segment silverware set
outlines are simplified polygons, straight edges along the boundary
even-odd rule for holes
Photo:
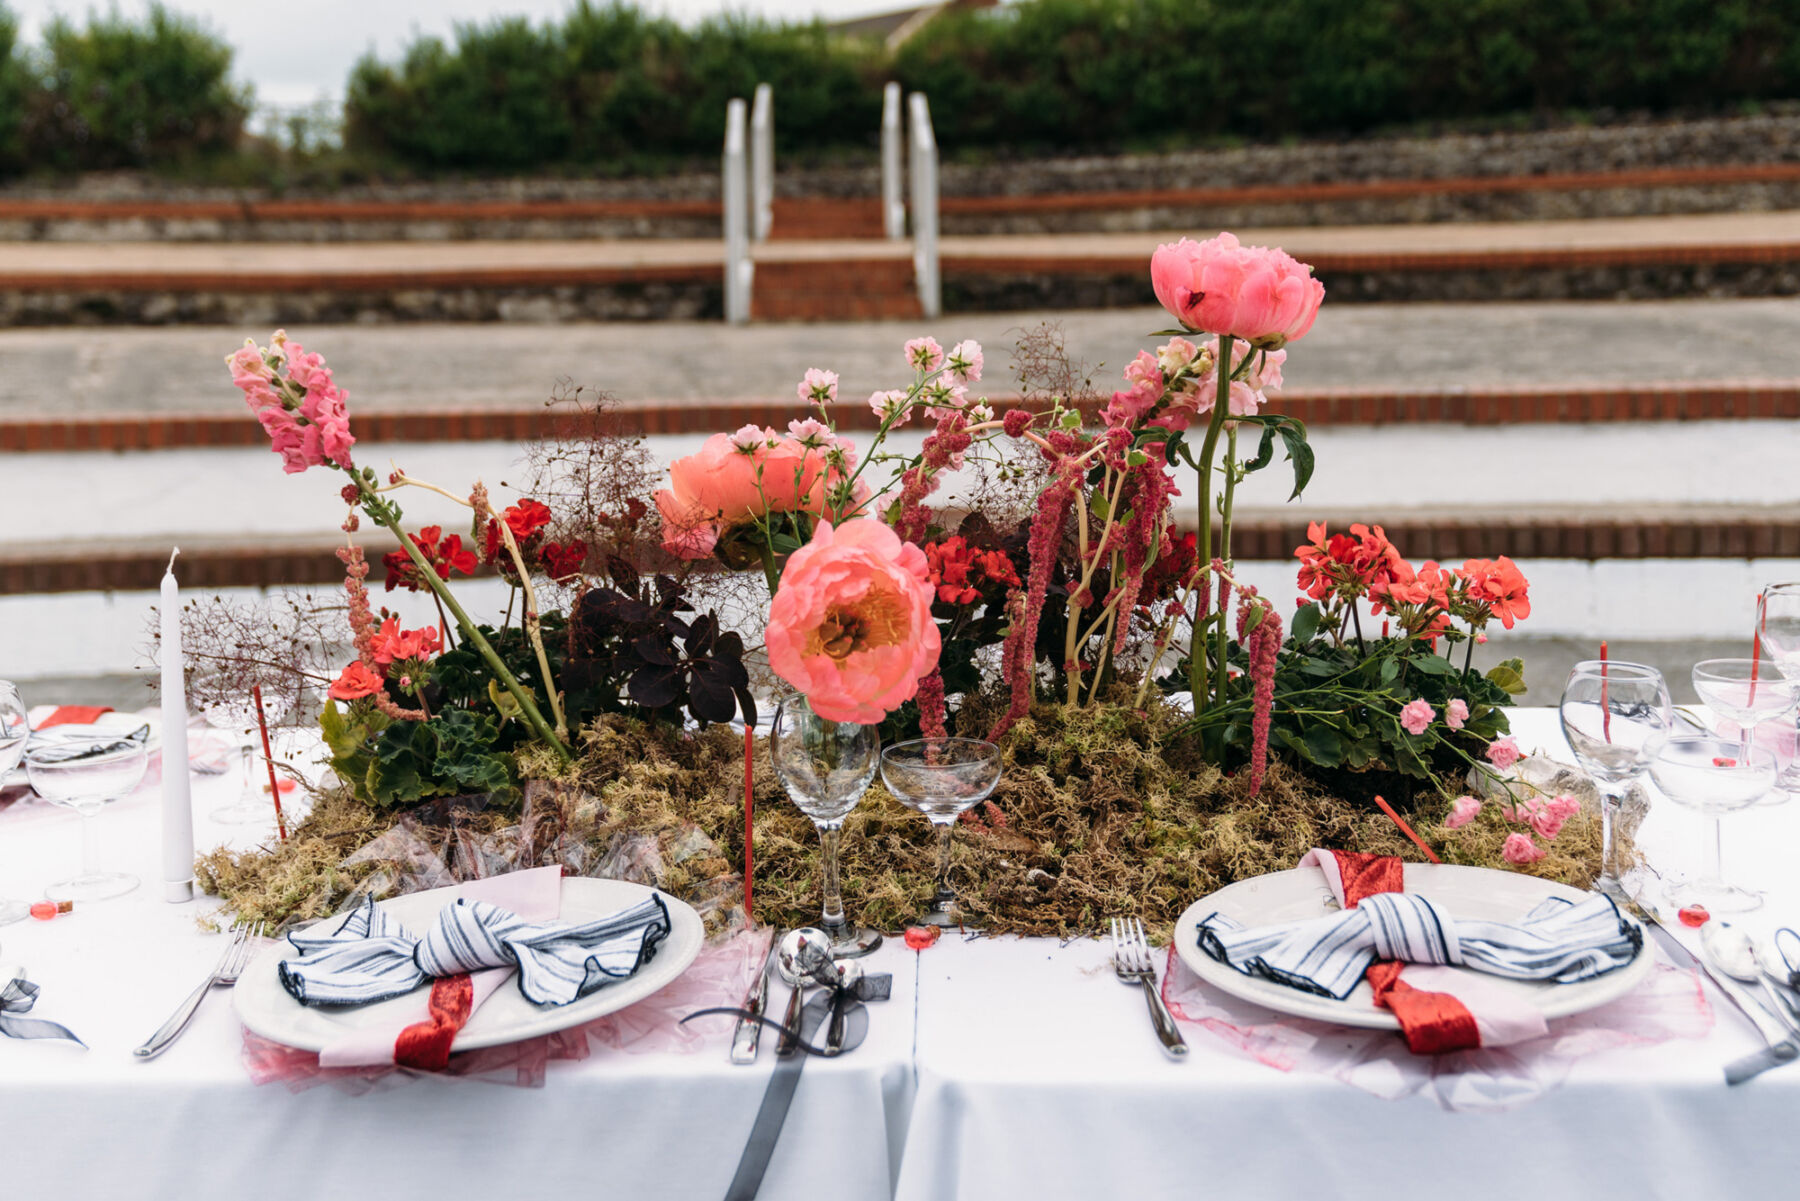
[[[179,1037],[191,1021],[205,997],[213,987],[234,985],[249,961],[266,928],[265,923],[250,924],[241,922],[231,928],[230,938],[217,963],[207,977],[177,1009],[164,1025],[131,1053],[135,1058],[146,1061],[159,1055]]]
[[[1140,985],[1144,994],[1153,1026],[1167,1055],[1179,1059],[1185,1057],[1189,1049],[1158,989],[1154,962],[1143,925],[1137,917],[1111,919],[1112,958],[1115,974],[1123,983]]]

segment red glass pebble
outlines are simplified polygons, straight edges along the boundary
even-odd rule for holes
[[[1704,906],[1694,905],[1681,908],[1678,912],[1678,917],[1683,924],[1691,928],[1697,928],[1705,924],[1710,918],[1710,913]]]
[[[31,916],[39,920],[47,921],[57,917],[58,907],[54,902],[46,901],[39,901],[31,905],[29,911]]]
[[[1737,766],[1737,759],[1728,757],[1713,757],[1712,762],[1713,766],[1718,767],[1730,768]]]
[[[917,926],[906,929],[904,938],[907,948],[917,951],[925,949],[933,945],[941,935],[941,928],[934,926]]]

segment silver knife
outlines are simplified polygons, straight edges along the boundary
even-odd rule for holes
[[[748,1016],[740,1017],[733,1038],[729,1058],[732,1064],[753,1064],[757,1058],[769,977],[773,970],[780,934],[778,929],[771,939],[769,950],[761,967],[747,991],[743,1007]]]
[[[1637,906],[1665,947],[1677,950],[1723,992],[1755,1027],[1768,1044],[1764,1049],[1726,1065],[1724,1072],[1728,1085],[1740,1084],[1772,1068],[1800,1059],[1800,1043],[1784,1023],[1738,982],[1711,970],[1703,958],[1693,955],[1667,928],[1663,916],[1655,907],[1639,898]]]

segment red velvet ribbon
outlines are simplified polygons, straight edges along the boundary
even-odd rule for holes
[[[1374,991],[1374,1003],[1393,1012],[1412,1053],[1433,1054],[1480,1047],[1479,1027],[1470,1011],[1455,996],[1416,989],[1399,979],[1404,963],[1380,960],[1370,966],[1364,976]],[[1354,908],[1362,899],[1375,893],[1404,891],[1404,864],[1399,858],[1366,853],[1333,851],[1342,880],[1345,908]]]
[[[473,1008],[473,990],[470,976],[465,973],[435,979],[429,1001],[430,1018],[402,1029],[395,1042],[395,1061],[398,1065],[431,1071],[440,1071],[447,1067],[452,1043],[469,1018]]]

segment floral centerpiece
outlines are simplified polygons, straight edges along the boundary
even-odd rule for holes
[[[464,492],[355,464],[346,400],[321,358],[282,335],[231,356],[232,375],[290,472],[340,471],[350,655],[330,680],[319,720],[340,784],[290,846],[264,858],[212,856],[202,874],[238,902],[281,918],[331,907],[356,888],[393,887],[396,831],[411,859],[478,854],[510,864],[558,856],[584,870],[636,871],[662,885],[709,893],[724,916],[733,869],[746,861],[743,789],[768,802],[781,795],[762,755],[727,723],[756,726],[759,696],[792,688],[826,720],[881,726],[885,738],[953,733],[1000,742],[1010,770],[959,852],[971,917],[994,929],[1075,932],[1124,899],[1154,918],[1229,880],[1286,865],[1313,842],[1442,855],[1584,881],[1593,868],[1593,829],[1577,803],[1507,782],[1506,704],[1523,686],[1519,662],[1473,671],[1471,647],[1530,613],[1527,581],[1507,558],[1412,565],[1377,526],[1313,527],[1296,553],[1301,605],[1287,614],[1243,579],[1231,555],[1236,489],[1283,454],[1300,497],[1315,463],[1303,420],[1277,406],[1288,348],[1310,330],[1324,293],[1305,264],[1225,235],[1159,247],[1150,265],[1154,289],[1179,326],[1127,364],[1120,389],[1098,396],[1044,330],[1019,347],[1021,400],[1002,411],[976,391],[987,366],[979,344],[908,341],[903,385],[868,397],[879,424],[864,447],[838,432],[839,376],[813,367],[796,387],[802,411],[782,431],[746,425],[658,471],[641,444],[590,424],[539,455],[529,494],[501,506],[478,481]],[[869,922],[898,924],[931,870],[925,836],[879,788],[845,828],[845,883]],[[804,823],[784,806],[765,804],[754,828],[762,915],[785,921],[805,915],[812,865]],[[415,627],[371,605],[362,521],[387,530],[386,587],[430,595],[437,623]],[[511,587],[506,619],[483,624],[458,602],[452,580],[487,568]],[[409,488],[449,498],[468,510],[467,530],[409,529],[399,501]],[[1481,813],[1470,776],[1507,799]],[[279,673],[293,666],[263,657],[246,670]],[[308,893],[327,861],[341,873]]]

